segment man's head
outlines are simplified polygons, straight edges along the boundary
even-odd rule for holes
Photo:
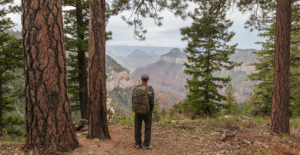
[[[141,77],[142,83],[142,85],[147,85],[148,79],[149,81],[149,76],[147,74],[143,74]]]

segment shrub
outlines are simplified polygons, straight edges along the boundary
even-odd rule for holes
[[[1,132],[2,133],[7,133],[9,135],[16,135],[18,137],[24,137],[25,135],[26,130],[25,129],[25,119],[19,115],[16,111],[15,111],[8,113],[3,116],[2,125],[4,127]]]
[[[115,123],[126,124],[134,124],[134,120],[135,114],[136,113],[133,112],[129,113],[129,115],[120,115],[117,113],[113,113],[113,116],[112,114]]]
[[[160,121],[161,116],[161,112],[159,110],[159,105],[157,104],[155,104],[153,110],[152,116],[152,120],[153,122],[157,122]]]

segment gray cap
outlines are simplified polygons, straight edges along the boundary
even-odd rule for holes
[[[147,74],[143,74],[141,77],[142,81],[143,79],[148,80],[149,80],[149,76]]]

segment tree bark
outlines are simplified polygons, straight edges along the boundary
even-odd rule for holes
[[[77,139],[74,131],[69,98],[68,93],[66,67],[62,13],[62,5],[61,0],[22,0],[22,31],[23,45],[24,67],[25,84],[26,104],[26,143],[23,149],[46,149],[50,151],[58,151],[78,147],[79,143]]]
[[[2,91],[2,79],[0,74],[0,137],[2,135],[1,130],[2,132],[2,111],[3,109],[2,110],[3,105],[1,104],[3,104]]]
[[[78,51],[78,63],[79,71],[80,71],[78,76],[79,86],[80,90],[85,89],[85,92],[79,92],[80,104],[81,113],[82,119],[87,119],[88,121],[88,105],[87,107],[88,102],[87,100],[88,98],[87,93],[88,95],[87,88],[87,79],[86,66],[85,51],[80,47],[82,47],[81,43],[77,45]],[[77,23],[80,28],[84,27],[83,22],[83,14],[81,6],[78,6],[81,4],[81,0],[77,0],[76,5],[76,13]],[[77,35],[79,40],[82,41],[84,40],[84,32],[79,30],[77,27]]]
[[[272,99],[271,120],[271,131],[275,133],[281,134],[282,133],[286,133],[290,134],[289,125],[289,77],[290,55],[290,41],[291,19],[291,0],[277,0],[276,26],[275,43],[274,67]]]
[[[90,0],[90,8],[89,31],[89,65],[88,70],[89,68],[88,76],[89,74],[88,83],[88,90],[89,114],[89,125],[88,138],[111,139],[108,131],[107,116],[106,97],[105,62],[105,0]]]

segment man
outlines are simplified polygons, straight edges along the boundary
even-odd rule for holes
[[[152,87],[147,85],[148,79],[149,81],[149,75],[145,74],[141,76],[142,84],[143,85],[139,85],[134,88],[132,96],[133,110],[135,113],[135,141],[136,148],[151,149],[152,147],[150,144],[151,131],[152,121],[152,115],[154,104],[154,91]],[[142,142],[141,137],[141,133],[142,121],[144,121],[145,125],[145,137],[144,139],[143,146],[141,146]],[[137,100],[138,100],[140,99],[146,106],[137,107],[141,105],[140,104],[136,104]],[[136,97],[138,96],[140,92],[145,93],[141,95],[143,97]],[[138,111],[142,109],[142,112]]]

